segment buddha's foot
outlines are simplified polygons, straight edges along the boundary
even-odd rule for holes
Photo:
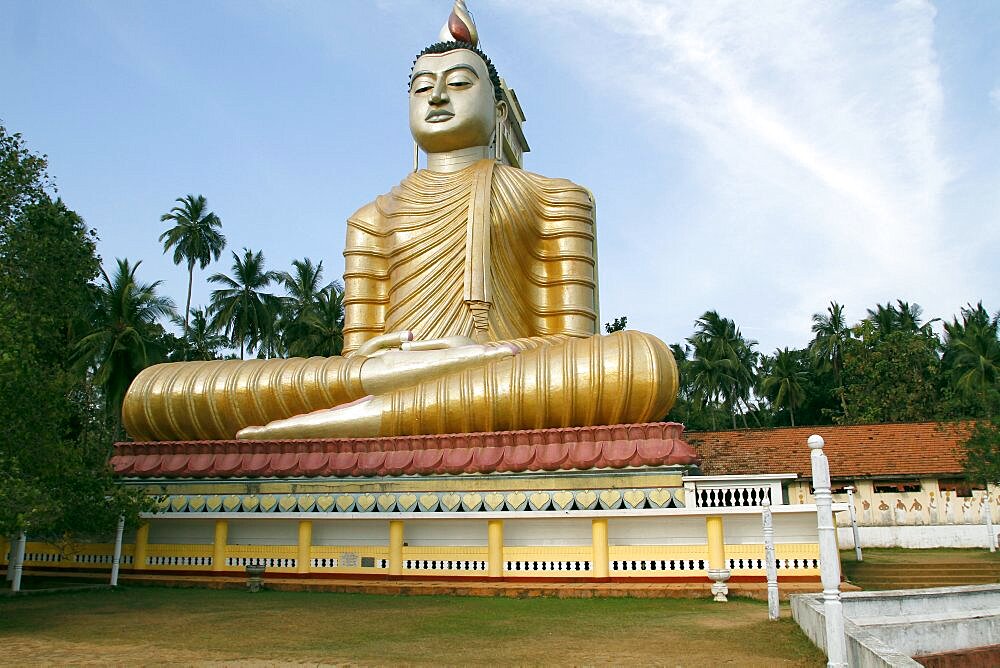
[[[236,438],[243,440],[277,440],[315,438],[371,437],[379,436],[382,410],[382,398],[369,395],[356,401],[329,409],[320,410],[286,419],[273,421],[263,426],[255,426],[244,428],[237,433]]]

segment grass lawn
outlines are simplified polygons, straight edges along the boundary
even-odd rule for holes
[[[131,587],[118,589],[0,598],[0,645],[5,665],[91,662],[97,664],[231,663],[428,664],[446,665],[533,664],[560,665],[629,664],[684,666],[823,666],[826,658],[803,635],[784,609],[781,620],[769,623],[764,603],[738,599],[725,604],[704,600],[664,599],[520,599],[422,596],[404,597],[346,594],[240,591]]]

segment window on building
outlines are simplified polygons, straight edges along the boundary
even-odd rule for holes
[[[916,493],[921,491],[921,485],[919,481],[911,480],[885,480],[874,482],[874,493]]]
[[[981,487],[975,487],[970,481],[961,479],[954,479],[950,480],[939,480],[939,487],[942,494],[945,492],[951,492],[954,497],[972,497],[974,488],[978,491],[982,489]]]

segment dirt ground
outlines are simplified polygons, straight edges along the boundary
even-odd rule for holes
[[[739,599],[724,604],[700,600],[650,599],[509,599],[423,596],[407,597],[312,593],[218,591],[133,587],[125,589],[0,598],[0,661],[9,665],[69,664],[82,665],[495,665],[499,664],[719,666],[822,666],[826,662],[787,615],[777,622],[768,622],[765,604]]]

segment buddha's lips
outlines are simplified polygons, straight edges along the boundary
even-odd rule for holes
[[[430,122],[442,122],[454,117],[454,113],[446,110],[430,110],[425,117],[425,121]]]

